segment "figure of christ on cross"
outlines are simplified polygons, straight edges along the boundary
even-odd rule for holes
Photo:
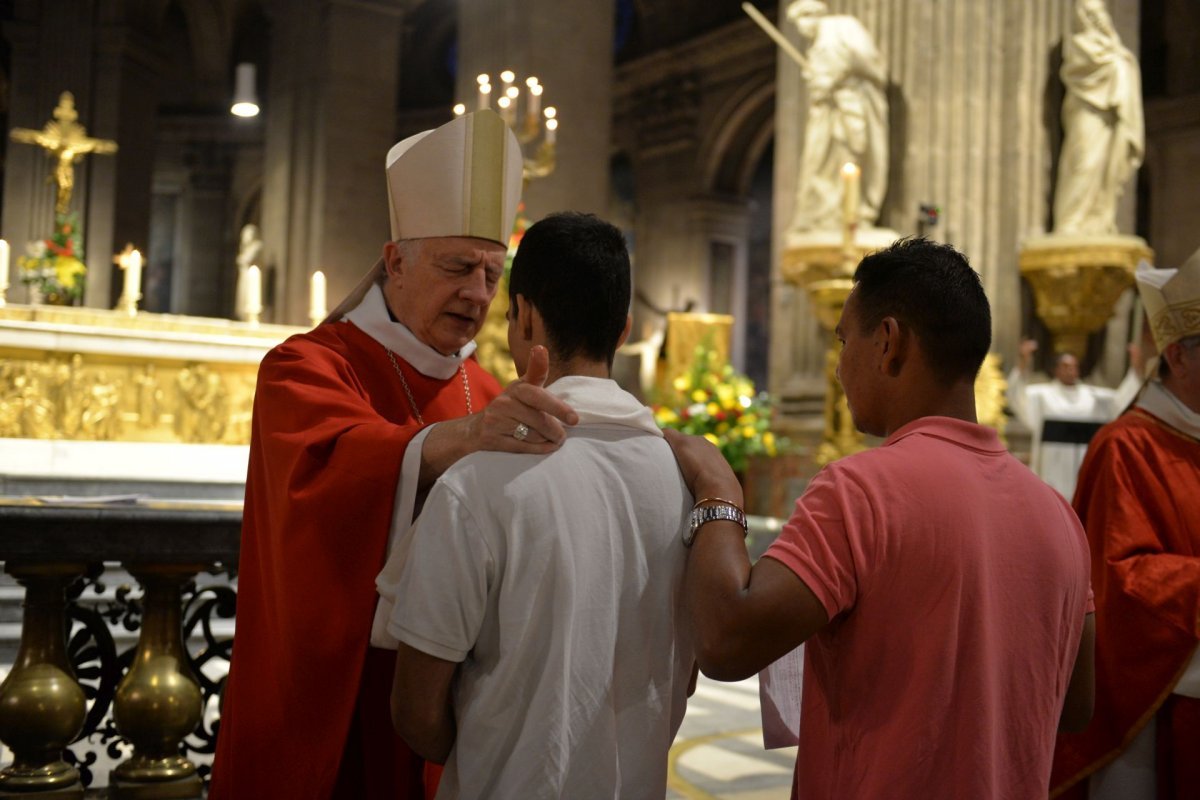
[[[46,150],[48,155],[56,160],[52,180],[57,184],[56,213],[65,214],[68,210],[74,179],[74,164],[89,153],[110,154],[118,150],[117,142],[88,137],[85,128],[77,122],[78,118],[72,93],[63,92],[53,114],[54,119],[41,130],[14,128],[10,134],[13,141],[37,145]]]

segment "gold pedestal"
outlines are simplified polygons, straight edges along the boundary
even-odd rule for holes
[[[1130,236],[1099,236],[1093,237],[1050,235],[1031,238],[1022,243],[1019,259],[1019,271],[1033,289],[1037,314],[1051,332],[1055,353],[1071,353],[1082,359],[1088,335],[1103,328],[1112,315],[1114,305],[1124,292],[1134,284],[1134,274],[1138,261],[1145,260],[1152,263],[1154,253],[1141,238]]]
[[[6,568],[26,589],[20,648],[11,672],[0,687],[0,738],[14,753],[14,762],[0,773],[0,797],[18,795],[31,798],[68,798],[82,800],[83,792],[78,771],[63,760],[62,751],[80,733],[86,716],[86,698],[74,675],[66,651],[65,588],[77,576],[84,572],[84,564],[57,564],[23,565],[9,563]]]
[[[804,288],[812,301],[818,319],[828,338],[825,369],[826,389],[824,412],[824,438],[816,453],[817,464],[824,465],[867,448],[864,439],[854,424],[843,389],[837,377],[837,365],[840,354],[840,344],[832,335],[840,319],[845,302],[853,286],[853,272],[863,257],[894,242],[899,235],[884,229],[870,229],[850,240],[837,233],[831,233],[792,238],[782,257],[781,272],[785,279]]]
[[[202,564],[151,567],[132,565],[128,569],[145,589],[145,613],[134,661],[118,687],[113,706],[115,724],[119,731],[134,747],[133,755],[114,769],[110,797],[122,800],[149,798],[192,798],[201,796],[202,784],[194,764],[179,754],[179,743],[199,725],[202,714],[201,690],[188,665],[182,643],[180,591],[183,584],[203,568]]]

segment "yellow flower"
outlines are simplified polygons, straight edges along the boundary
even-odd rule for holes
[[[755,414],[751,413],[750,414],[746,414],[741,417],[741,421],[746,425],[753,425],[757,420],[758,418]]]
[[[678,421],[678,416],[673,409],[665,407],[660,407],[655,413],[656,420],[661,425],[668,425]]]
[[[718,386],[716,391],[717,397],[722,406],[727,408],[731,407],[735,400],[736,395],[732,387],[727,384],[723,384]]]
[[[755,434],[755,430],[752,426],[748,425],[744,425],[740,430],[742,436],[748,439],[753,438]]]
[[[724,422],[720,422],[716,427],[715,431],[718,436],[722,436],[730,430],[729,424]]]
[[[71,257],[57,256],[54,260],[54,268],[57,281],[61,286],[66,287],[74,285],[78,276],[82,274],[85,266],[78,259]]]
[[[711,416],[716,416],[720,412],[720,408],[717,404],[713,402],[709,402],[706,407],[707,412]]]
[[[691,397],[694,403],[702,403],[706,401],[707,395],[702,389],[697,389],[692,392]]]
[[[718,439],[714,434],[710,433],[705,433],[703,437],[715,446],[719,446],[720,443]]]
[[[688,375],[684,374],[674,379],[673,384],[676,391],[683,393],[687,392],[691,387],[690,379]]]
[[[768,456],[774,457],[776,454],[776,444],[774,435],[770,431],[764,433],[762,438],[764,446]]]

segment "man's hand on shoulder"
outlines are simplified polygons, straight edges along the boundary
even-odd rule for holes
[[[702,437],[688,435],[667,428],[663,433],[674,454],[685,482],[690,490],[697,499],[705,497],[719,497],[734,503],[740,507],[743,503],[742,490],[736,476],[718,448]]]
[[[578,416],[570,406],[544,388],[549,370],[548,353],[544,347],[537,346],[532,349],[526,374],[512,383],[482,411],[457,419],[436,424],[425,439],[421,457],[421,488],[426,487],[459,459],[473,452],[484,450],[536,454],[547,454],[559,448],[566,436],[566,426],[577,424]]]

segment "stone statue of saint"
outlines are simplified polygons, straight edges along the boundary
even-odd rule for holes
[[[807,122],[801,159],[794,217],[791,232],[842,230],[842,166],[853,161],[861,169],[859,224],[873,225],[878,217],[887,186],[888,160],[888,108],[886,96],[886,66],[869,33],[855,17],[829,14],[826,4],[818,0],[794,0],[787,9],[787,16],[796,26],[803,40],[808,44],[803,72],[807,87],[808,105]]]
[[[1125,184],[1142,161],[1144,153],[1144,127],[1138,59],[1120,42],[1103,0],[1075,0],[1073,33],[1064,43],[1064,61],[1060,74],[1067,90],[1062,110],[1064,134],[1054,201],[1054,234],[1116,235],[1116,204]]]
[[[246,296],[247,290],[246,275],[249,267],[259,262],[263,246],[257,226],[253,224],[246,224],[241,230],[238,254],[236,258],[237,268],[237,275],[235,297],[235,315],[237,319],[244,320],[248,318]]]

